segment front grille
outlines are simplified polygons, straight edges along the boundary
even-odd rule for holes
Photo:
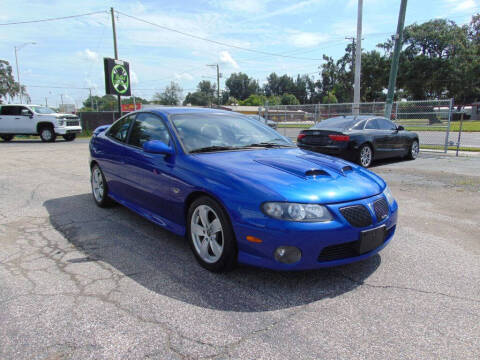
[[[373,205],[376,216],[378,222],[382,221],[386,218],[387,218],[389,213],[389,209],[387,201],[383,198],[381,198],[373,203]]]
[[[330,261],[342,259],[351,257],[358,256],[358,254],[355,250],[355,244],[359,241],[353,241],[355,242],[350,242],[336,245],[332,245],[324,248],[318,257],[318,261]]]
[[[361,205],[353,205],[355,206],[350,206],[339,209],[341,213],[350,224],[355,227],[364,227],[368,226],[372,224],[372,218],[369,211],[365,206]]]
[[[66,124],[68,126],[77,126],[79,125],[79,121],[67,121]]]
[[[354,257],[361,255],[358,251],[359,240],[356,241],[328,246],[323,249],[318,257],[318,261],[322,262],[338,260]],[[395,225],[388,230],[386,234],[385,239],[386,240],[392,235],[395,229]]]

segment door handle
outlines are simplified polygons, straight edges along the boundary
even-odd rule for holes
[[[19,117],[15,117],[15,119],[21,119]]]

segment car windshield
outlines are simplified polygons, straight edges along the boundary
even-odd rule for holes
[[[171,119],[187,152],[193,152],[231,150],[260,147],[294,147],[295,145],[289,140],[267,126],[258,121],[252,119],[245,116],[239,116],[227,114],[217,114],[193,113],[187,114],[176,115]]]
[[[49,114],[56,113],[55,111],[47,107],[37,106],[31,106],[31,107],[35,113],[42,114]]]
[[[360,121],[360,119],[358,118],[346,117],[336,117],[332,118],[326,119],[312,127],[312,129],[349,129],[353,127],[356,123]]]

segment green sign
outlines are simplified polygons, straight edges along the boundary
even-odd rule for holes
[[[126,96],[130,96],[131,94],[130,86],[129,65],[127,62],[119,60],[108,58],[104,58],[105,83],[106,93],[107,94]]]

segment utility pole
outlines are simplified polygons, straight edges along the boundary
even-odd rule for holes
[[[113,33],[114,51],[115,59],[118,60],[118,51],[117,44],[116,29],[115,24],[114,9],[115,8],[111,7],[111,11],[112,27]],[[118,101],[118,110],[120,118],[122,116],[121,103],[121,96],[119,95],[117,95]]]
[[[362,38],[362,18],[363,4],[363,0],[358,0],[357,28],[356,42],[355,53],[355,69],[354,92],[354,96],[353,115],[359,115],[360,109],[360,85],[361,63],[361,56],[362,48],[361,44]]]
[[[206,65],[212,67],[216,67],[217,75],[217,104],[219,107],[220,103],[220,78],[219,65],[217,64],[212,64],[210,65]]]
[[[63,109],[64,102],[63,101],[63,94],[60,94],[61,100],[61,104]]]
[[[400,51],[402,46],[403,40],[403,32],[406,10],[407,4],[407,0],[401,0],[397,29],[395,36],[395,43],[390,72],[388,90],[385,108],[385,116],[388,120],[391,118],[391,114],[393,102],[396,81],[398,70]]]
[[[19,46],[14,46],[15,59],[16,63],[17,76],[17,80],[19,87],[19,93],[20,103],[24,102],[23,101],[22,86],[21,87],[19,68],[18,61],[18,57],[17,52],[22,48],[28,45],[33,44],[33,45],[37,43],[35,42],[26,42]]]
[[[92,91],[91,90],[93,89],[89,88],[90,102],[92,110],[94,110],[93,105]]]
[[[45,106],[48,107],[48,100],[46,96],[45,99]]]

